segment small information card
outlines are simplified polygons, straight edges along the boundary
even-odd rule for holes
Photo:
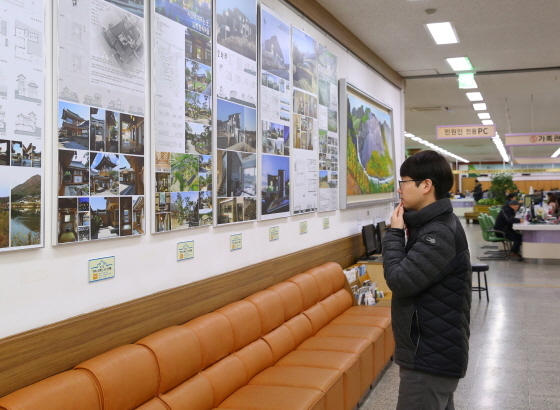
[[[324,219],[323,217],[323,229],[329,229],[330,225],[329,217],[325,217]]]
[[[194,240],[190,240],[192,241],[181,242],[177,243],[177,261],[185,260],[194,258]]]
[[[300,222],[300,234],[305,234],[307,233],[307,229],[308,225],[307,221],[302,221],[304,222]]]
[[[242,249],[242,235],[240,232],[239,234],[235,234],[230,236],[230,250],[233,251]]]
[[[269,227],[269,241],[275,241],[279,239],[279,226]]]
[[[111,278],[115,277],[115,256],[100,258],[89,260],[88,265],[89,278],[89,282],[93,282]]]

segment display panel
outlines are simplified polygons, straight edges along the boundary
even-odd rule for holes
[[[391,201],[396,199],[393,129],[393,118],[392,110],[364,92],[341,79],[339,83],[340,101],[344,101],[345,108],[341,113],[340,123],[341,129],[341,152],[344,163],[340,164],[346,170],[346,178],[341,180],[341,207],[364,206],[380,201]]]
[[[154,56],[153,66],[154,80],[154,124],[155,134],[154,171],[153,180],[155,185],[154,232],[161,232],[213,225],[212,204],[212,118],[213,114],[212,97],[213,82],[212,59],[212,0],[177,2],[156,0],[152,29]]]
[[[58,80],[58,100],[56,118],[58,149],[55,156],[58,170],[56,182],[57,190],[55,244],[64,244],[145,234],[146,230],[144,190],[144,158],[147,139],[144,119],[146,31],[143,2],[126,2],[95,0],[59,0],[58,5]]]
[[[290,71],[291,61],[290,36],[290,26],[288,21],[280,17],[267,7],[261,6],[261,91],[260,112],[262,136],[260,151],[261,155],[261,167],[262,171],[260,176],[261,196],[261,220],[290,216],[290,139],[291,103]]]
[[[217,34],[216,59],[216,83],[217,105],[216,109],[217,125],[215,141],[217,149],[216,168],[216,225],[257,220],[257,183],[258,177],[257,154],[257,0],[216,0],[216,30]]]
[[[318,87],[319,93],[318,100],[319,154],[319,199],[318,212],[338,210],[338,204],[339,145],[338,128],[338,77],[337,56],[332,53],[324,47],[319,45],[318,68],[319,82]]]
[[[293,143],[292,164],[293,189],[292,193],[293,209],[294,215],[317,211],[318,169],[318,125],[317,121],[318,113],[318,76],[317,72],[318,56],[318,44],[316,40],[296,27],[292,26],[292,77],[294,85],[293,96],[293,122],[292,137]]]
[[[45,5],[43,1],[36,2],[28,0],[12,1],[0,0],[0,251],[34,248],[43,246],[44,204],[43,158],[45,131],[44,101],[45,81],[45,28],[44,21]]]

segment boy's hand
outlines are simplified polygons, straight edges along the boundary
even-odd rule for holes
[[[403,216],[404,212],[404,209],[402,201],[401,201],[396,208],[395,208],[391,217],[391,228],[404,229],[404,220]]]

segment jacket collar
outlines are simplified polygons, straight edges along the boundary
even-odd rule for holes
[[[444,214],[448,214],[453,212],[452,204],[449,198],[443,198],[445,199],[438,200],[426,206],[418,211],[405,211],[404,216],[405,223],[408,228],[415,228],[421,226],[425,224],[430,220],[440,215]]]

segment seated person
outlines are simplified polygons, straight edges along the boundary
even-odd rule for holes
[[[507,197],[506,201],[504,205],[507,205],[510,201],[515,200],[517,200],[517,193],[511,193],[507,195]]]
[[[504,235],[497,233],[495,234],[499,237],[504,237],[512,241],[513,245],[511,249],[511,259],[519,261],[523,259],[519,253],[522,240],[522,235],[514,231],[512,227],[513,223],[519,223],[521,220],[515,217],[516,212],[519,210],[520,204],[517,200],[511,200],[508,204],[503,206],[496,219],[494,229],[500,231],[504,232]]]
[[[457,190],[454,195],[455,198],[460,198],[464,197],[463,193],[459,190]]]
[[[548,192],[550,193],[547,193],[547,203],[549,207],[550,205],[551,211],[551,215],[557,218],[560,217],[560,208],[558,199],[556,195],[552,193]]]

